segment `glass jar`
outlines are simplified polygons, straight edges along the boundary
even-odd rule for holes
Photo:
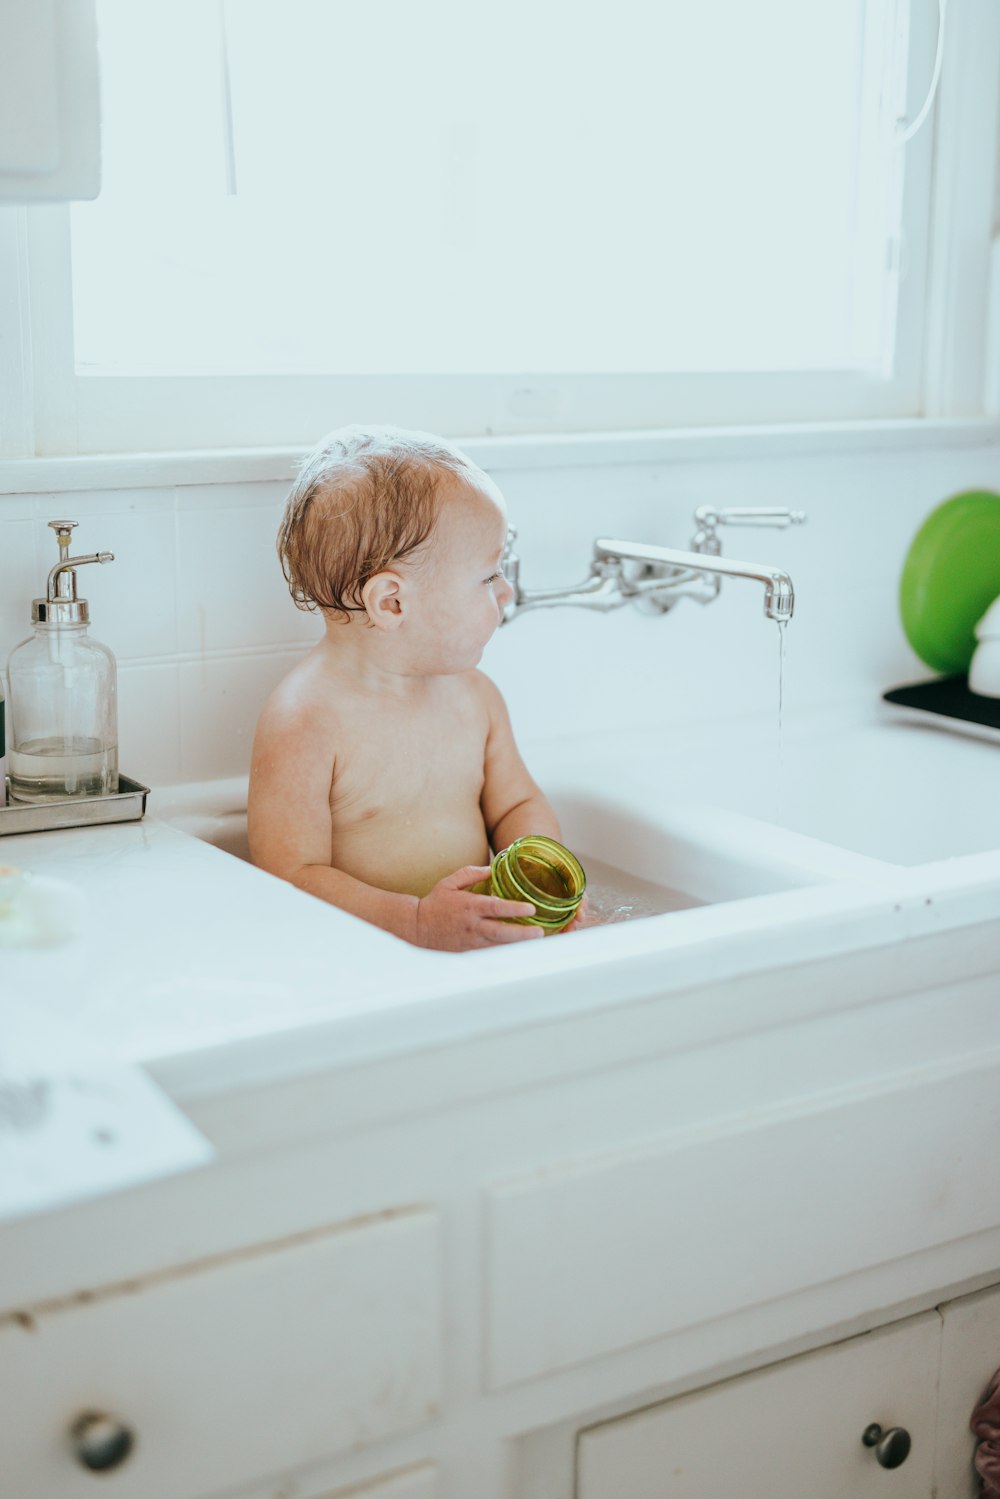
[[[86,620],[65,623],[36,623],[33,635],[14,649],[8,661],[9,706],[8,747],[11,800],[34,803],[112,794],[118,791],[118,762],[115,659],[108,648],[88,636]]]
[[[538,925],[547,934],[563,931],[576,916],[586,890],[586,874],[576,857],[558,841],[542,835],[529,835],[516,840],[493,857],[489,887],[483,891],[505,899],[533,903],[537,909],[534,917],[510,918],[520,924]]]

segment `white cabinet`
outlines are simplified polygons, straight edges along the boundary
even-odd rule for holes
[[[95,0],[0,0],[0,203],[96,198],[100,187],[100,130],[97,34]],[[137,59],[137,66],[150,65],[152,60]]]
[[[975,1441],[968,1420],[1000,1362],[1000,1287],[993,1287],[916,1317],[587,1429],[578,1438],[576,1499],[718,1499],[721,1494],[738,1494],[741,1499],[884,1499],[976,1499],[980,1492],[973,1464]],[[902,1427],[912,1439],[909,1454],[897,1468],[885,1469],[861,1439],[866,1428],[876,1422],[884,1431]]]
[[[980,1491],[973,1464],[976,1440],[970,1429],[969,1420],[991,1377],[1000,1365],[1000,1288],[993,1287],[985,1291],[952,1301],[941,1308],[943,1323],[937,1438],[937,1491],[942,1499],[977,1499]]]
[[[815,1108],[762,1113],[682,1130],[634,1150],[560,1160],[548,1169],[494,1185],[487,1197],[488,1266],[487,1362],[491,1389],[498,1390],[664,1338],[886,1265],[1000,1223],[1000,1173],[984,1171],[976,1153],[959,1150],[956,1139],[993,1138],[1000,1125],[998,1071],[984,1067],[979,1073],[922,1076],[911,1085],[864,1097],[838,1092]],[[878,1140],[883,1170],[859,1187],[857,1161],[865,1159],[872,1140]],[[538,1245],[559,1274],[538,1275]],[[822,1191],[817,1190],[817,1163],[822,1162]]]
[[[414,1209],[390,1213],[241,1253],[214,1265],[189,1267],[59,1309],[0,1323],[0,1491],[11,1499],[92,1499],[96,1492],[113,1492],[116,1499],[197,1499],[338,1456],[429,1424],[438,1414],[441,1398],[441,1271],[436,1214]],[[107,1417],[135,1439],[130,1453],[109,1471],[91,1472],[73,1451],[70,1431],[87,1411]],[[424,1499],[433,1493],[433,1477],[425,1472],[392,1481],[387,1494]]]
[[[933,1499],[935,1411],[941,1320],[935,1311],[901,1323],[731,1380],[582,1432],[578,1442],[576,1499],[718,1499],[724,1495],[752,1499]],[[863,1432],[872,1424],[906,1430],[913,1440],[909,1454],[899,1467],[881,1467],[873,1450],[862,1443]]]
[[[430,1464],[421,1464],[416,1468],[379,1479],[369,1480],[359,1486],[354,1484],[348,1489],[339,1489],[334,1493],[323,1496],[323,1499],[438,1499],[440,1491],[437,1481],[437,1467]]]

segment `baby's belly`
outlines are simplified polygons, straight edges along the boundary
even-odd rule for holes
[[[423,897],[439,880],[466,865],[484,866],[490,862],[488,837],[478,804],[468,809],[452,809],[434,816],[381,813],[340,828],[334,823],[331,850],[331,865],[377,888]]]

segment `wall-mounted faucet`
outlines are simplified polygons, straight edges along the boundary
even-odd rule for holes
[[[806,521],[805,512],[784,509],[740,508],[719,510],[705,505],[695,511],[696,532],[689,551],[630,541],[596,538],[589,577],[579,585],[552,590],[524,591],[520,585],[520,560],[512,551],[517,532],[510,530],[502,568],[515,594],[505,611],[505,624],[527,609],[568,605],[607,611],[631,602],[657,613],[666,613],[683,596],[705,604],[717,597],[723,576],[745,577],[764,584],[764,607],[767,617],[781,622],[793,617],[794,591],[789,574],[777,567],[722,558],[717,528],[723,524],[783,528]]]

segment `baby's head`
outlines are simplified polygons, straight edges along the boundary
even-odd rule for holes
[[[499,621],[510,591],[498,569],[506,535],[506,515],[502,495],[487,475],[451,443],[428,434],[392,427],[351,425],[328,433],[306,458],[287,503],[278,538],[278,552],[293,599],[300,608],[320,610],[329,628],[353,622],[395,635],[404,626],[407,653],[427,671],[456,671],[476,662]],[[456,630],[467,638],[476,660],[459,665],[453,637]]]

